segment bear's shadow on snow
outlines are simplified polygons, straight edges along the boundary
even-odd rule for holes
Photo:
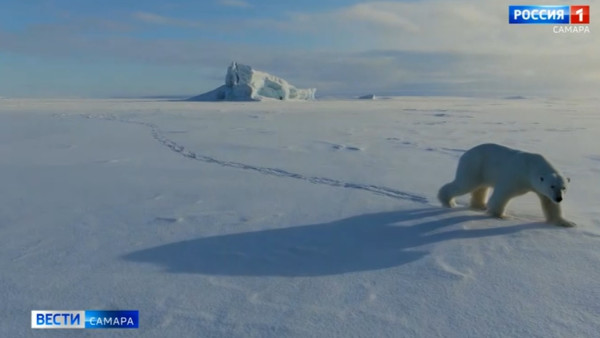
[[[443,241],[504,235],[524,230],[544,226],[537,223],[477,229],[463,229],[459,226],[443,232],[444,229],[464,222],[490,218],[484,214],[456,215],[450,214],[460,209],[425,208],[421,209],[365,214],[327,223],[296,226],[200,238],[173,243],[130,253],[121,258],[129,261],[156,264],[165,268],[167,272],[230,276],[321,276],[382,269],[400,266],[421,259],[429,253],[421,246]],[[446,214],[451,216],[443,218],[438,217]],[[426,217],[437,217],[430,220]]]

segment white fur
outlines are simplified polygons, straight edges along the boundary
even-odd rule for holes
[[[442,204],[447,207],[455,206],[454,198],[471,192],[471,208],[486,210],[493,216],[502,218],[506,207],[512,198],[532,191],[536,193],[540,199],[544,214],[548,223],[572,228],[575,224],[563,218],[559,204],[565,194],[567,181],[542,155],[524,152],[495,144],[481,144],[467,151],[460,158],[454,181],[445,185],[439,190],[438,198]],[[487,189],[493,187],[493,192],[486,206]]]

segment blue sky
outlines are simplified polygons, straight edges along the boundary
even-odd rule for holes
[[[193,95],[215,88],[223,83],[227,65],[234,60],[284,78],[298,87],[316,87],[321,95],[357,95],[369,93],[411,95],[556,95],[597,93],[600,81],[600,32],[594,31],[595,1],[588,1],[592,8],[590,34],[554,34],[550,26],[520,27],[507,24],[507,1],[484,2],[475,0],[369,1],[313,1],[205,0],[201,1],[65,0],[16,1],[3,0],[0,12],[0,96],[41,97],[104,97],[160,95]]]

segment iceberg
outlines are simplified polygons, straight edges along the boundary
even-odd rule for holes
[[[311,100],[315,99],[316,88],[302,89],[296,88],[285,80],[261,71],[256,70],[249,66],[234,62],[228,67],[225,79],[225,84],[211,91],[186,99],[189,101],[260,101],[265,99],[288,100]]]

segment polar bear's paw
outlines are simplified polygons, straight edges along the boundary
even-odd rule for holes
[[[448,208],[455,208],[457,205],[454,199],[447,201],[441,201],[442,206]]]
[[[558,221],[553,221],[552,223],[558,226],[567,227],[575,227],[576,225],[576,223],[560,218],[562,219],[556,220]]]
[[[495,218],[502,219],[506,219],[506,216],[503,211],[500,211],[488,209],[487,212],[489,215]]]

